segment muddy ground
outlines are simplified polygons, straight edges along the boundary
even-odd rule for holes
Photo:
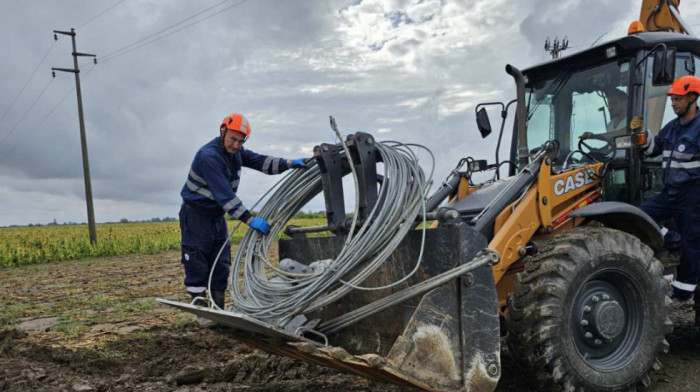
[[[400,391],[398,387],[379,383],[255,350],[238,343],[222,330],[198,328],[191,315],[156,304],[155,296],[185,301],[178,252],[108,258],[0,270],[0,391],[306,391]],[[663,368],[653,376],[653,391],[700,391],[700,334],[695,326],[692,307],[686,306],[673,309],[674,332],[669,336],[671,352],[662,358]],[[525,391],[530,389],[526,376],[506,354],[499,391]]]

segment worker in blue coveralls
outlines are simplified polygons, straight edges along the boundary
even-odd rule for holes
[[[662,164],[664,187],[660,193],[642,204],[641,209],[658,222],[666,219],[673,218],[680,231],[682,252],[681,261],[672,284],[674,302],[682,302],[691,298],[700,277],[700,120],[698,113],[697,101],[700,94],[700,79],[693,76],[682,76],[674,82],[667,93],[671,100],[671,104],[677,118],[665,125],[653,139],[649,138],[644,154],[650,157],[662,155]]]
[[[186,182],[181,191],[183,202],[179,213],[181,234],[182,262],[185,272],[184,283],[191,298],[204,297],[208,284],[210,272],[221,249],[225,245],[216,264],[211,283],[211,297],[219,308],[224,309],[225,293],[231,262],[227,228],[224,216],[227,212],[232,218],[246,223],[250,228],[269,235],[270,225],[265,219],[253,216],[236,195],[239,186],[242,167],[247,167],[269,174],[279,174],[291,168],[305,168],[304,158],[290,160],[258,154],[243,147],[252,130],[247,120],[242,114],[234,113],[225,118],[220,127],[220,135],[209,142],[199,149],[194,158]]]

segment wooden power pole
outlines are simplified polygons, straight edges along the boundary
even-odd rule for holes
[[[72,54],[74,61],[74,68],[52,68],[54,78],[55,76],[55,71],[60,71],[73,73],[75,77],[78,107],[81,143],[86,199],[90,242],[94,245],[97,241],[97,236],[94,212],[91,185],[87,145],[82,102],[78,61],[78,57],[96,57],[96,55],[77,52],[76,45],[75,32],[72,27],[70,32],[60,31],[54,30],[54,39],[57,40],[56,34],[69,35],[72,40]]]

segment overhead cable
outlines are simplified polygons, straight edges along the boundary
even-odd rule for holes
[[[229,6],[186,25],[180,28],[167,33],[158,37],[161,34],[176,27],[213,9],[231,0],[225,0],[205,9],[159,31],[107,54],[101,57],[100,61],[103,62],[108,61],[142,47],[151,44],[171,35],[188,28],[192,26],[244,3],[249,0],[241,0]]]
[[[94,16],[90,18],[77,27],[76,26],[76,30],[81,28],[85,26],[101,16],[105,14],[117,6],[125,1],[126,0],[121,0]]]
[[[0,124],[10,110],[14,105],[29,83],[33,78],[40,67],[46,59],[57,41],[53,41],[51,45],[47,50],[41,60],[32,73],[12,102],[8,107],[0,119]]]
[[[24,137],[12,148],[6,152],[0,155],[0,156],[7,157],[23,144],[35,130],[39,128],[53,113],[65,100],[67,97],[75,91],[75,86],[68,90],[51,110],[29,131],[24,133]],[[84,81],[93,69],[94,69],[94,65],[87,70],[82,79]]]
[[[47,90],[52,83],[54,78],[51,78],[44,88],[24,113],[19,120],[1,140],[0,138],[0,146],[7,139],[22,122],[26,116],[32,109]]]

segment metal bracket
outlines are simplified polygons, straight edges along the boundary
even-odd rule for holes
[[[321,175],[324,196],[326,209],[327,222],[330,227],[335,227],[341,223],[345,218],[345,210],[342,180],[343,175],[342,162],[338,146],[325,143],[314,147],[314,156],[317,161]]]
[[[346,213],[342,180],[351,170],[348,158],[342,155],[343,149],[340,144],[324,144],[314,147],[314,156],[317,161],[320,170],[328,224],[326,229],[338,234],[346,234],[350,226]],[[348,136],[346,143],[355,167],[358,178],[358,191],[359,197],[358,204],[358,222],[365,222],[369,214],[376,204],[378,199],[378,184],[384,179],[376,173],[376,163],[382,161],[376,148],[374,136],[366,133],[359,132]],[[288,234],[294,231],[300,232],[305,230],[292,229]]]
[[[359,219],[366,219],[376,203],[378,198],[376,164],[381,159],[375,146],[375,141],[372,135],[365,133],[359,132],[348,137],[347,141],[347,145],[352,157],[352,158],[358,178],[359,196]]]

